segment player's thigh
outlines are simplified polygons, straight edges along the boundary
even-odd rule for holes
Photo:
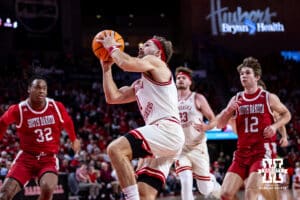
[[[14,179],[19,182],[19,183],[22,187],[33,177],[35,172],[33,169],[34,168],[36,164],[36,160],[31,157],[33,156],[29,155],[28,155],[20,151],[14,160],[12,165],[9,171],[8,172],[7,177]]]
[[[146,144],[151,150],[154,156],[158,157],[171,156],[175,157],[179,155],[181,152],[184,142],[184,135],[181,126],[172,122],[164,121],[159,122],[159,123],[151,125],[147,125],[134,130],[135,131],[141,135],[144,139]]]
[[[242,179],[238,174],[230,172],[227,172],[223,181],[221,188],[222,193],[227,193],[233,195],[235,195],[243,184],[243,180]]]
[[[192,149],[188,155],[188,156],[192,163],[192,165],[194,176],[196,179],[201,180],[203,179],[204,181],[209,180],[210,180],[210,163],[209,156],[206,145],[205,143],[205,146],[201,144],[202,145],[199,145],[193,149]]]
[[[257,172],[254,172],[250,173],[249,177],[245,186],[246,189],[256,189],[254,190],[258,189],[257,190],[261,188],[263,185],[262,180],[262,176]]]

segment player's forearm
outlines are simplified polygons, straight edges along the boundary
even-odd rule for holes
[[[68,117],[64,119],[65,121],[65,123],[64,128],[67,133],[69,138],[71,142],[74,142],[76,138],[76,135],[73,122],[71,118],[69,117]]]
[[[278,128],[278,132],[279,132],[282,138],[287,138],[287,134],[285,126],[282,126]]]
[[[142,59],[135,57],[133,57],[124,52],[117,50],[118,51],[114,51],[111,55],[114,60],[115,63],[123,70],[129,72],[145,72],[152,68],[148,65]]]
[[[127,71],[131,71],[135,72],[136,71],[131,65],[133,58],[124,52],[123,52],[119,50],[115,51],[111,54],[111,56],[114,60],[114,61],[122,70]]]
[[[232,117],[232,113],[230,112],[226,109],[224,109],[216,118],[216,124],[217,128],[221,128],[225,127],[228,123],[231,117]]]
[[[210,120],[207,127],[207,130],[210,130],[217,126],[217,119],[215,118],[211,120]]]
[[[103,87],[105,95],[106,102],[110,104],[115,104],[120,102],[116,101],[121,98],[119,97],[123,94],[120,93],[118,88],[113,79],[111,69],[108,70],[103,72]]]
[[[291,115],[289,111],[287,111],[281,114],[281,115],[276,121],[273,125],[277,130],[281,127],[285,126],[290,120],[291,119]]]

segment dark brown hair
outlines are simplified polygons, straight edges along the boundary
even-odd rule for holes
[[[166,59],[167,64],[170,60],[173,54],[173,47],[172,42],[163,37],[154,35],[153,38],[159,40],[163,48],[166,58]]]
[[[255,76],[260,76],[262,75],[262,71],[261,66],[257,59],[253,57],[248,57],[244,59],[242,64],[241,64],[237,67],[237,71],[240,72],[243,67],[248,67],[253,69]]]
[[[176,68],[175,73],[175,75],[176,77],[179,72],[183,72],[187,74],[191,77],[192,77],[192,75],[193,71],[190,69],[186,67],[180,66]]]

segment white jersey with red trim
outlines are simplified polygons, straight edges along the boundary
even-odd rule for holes
[[[198,144],[204,142],[206,142],[206,137],[205,133],[201,133],[196,130],[193,126],[193,124],[198,123],[203,121],[203,116],[201,112],[197,109],[195,101],[196,94],[197,93],[193,92],[186,98],[181,100],[179,100],[179,105],[178,105],[180,116],[181,123],[183,130],[185,134],[185,145],[193,145]]]
[[[172,76],[168,82],[156,82],[152,80],[143,73],[141,79],[137,80],[134,85],[137,102],[138,106],[146,124],[150,124],[160,119],[167,118],[175,118],[179,121],[179,116],[177,96],[177,90]]]

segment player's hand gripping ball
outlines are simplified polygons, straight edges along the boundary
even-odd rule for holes
[[[113,30],[105,30],[98,32],[94,37],[92,43],[92,48],[94,55],[100,59],[100,60],[105,61],[111,61],[112,59],[109,54],[109,53],[104,47],[101,42],[97,41],[97,39],[99,39],[106,35],[107,34],[112,34]],[[114,37],[116,41],[116,42],[120,44],[121,45],[117,47],[122,51],[124,51],[124,47],[125,47],[124,41],[121,35],[118,33],[114,31]]]

